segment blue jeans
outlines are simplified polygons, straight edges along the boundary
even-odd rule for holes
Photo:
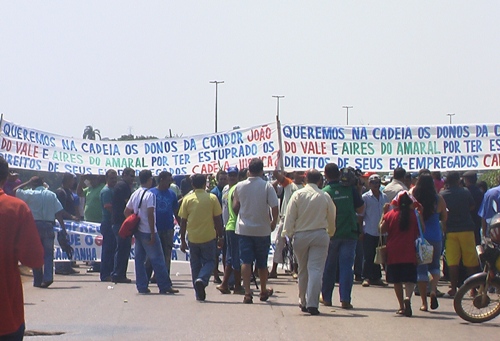
[[[106,279],[107,277],[111,276],[113,270],[114,264],[114,256],[116,248],[116,239],[112,229],[112,224],[108,221],[102,221],[100,229],[102,236],[101,263],[100,270],[100,277],[101,281]]]
[[[112,275],[113,280],[126,278],[126,274],[129,260],[130,256],[131,244],[131,237],[121,238],[118,234],[121,224],[113,224],[112,229],[115,236],[116,243],[116,247],[114,257],[114,265]]]
[[[362,241],[358,239],[356,246],[355,257],[354,267],[354,271],[355,277],[359,277],[360,278],[362,277],[363,269],[363,262],[364,254],[363,245]]]
[[[232,270],[241,271],[241,267],[239,251],[239,237],[234,230],[226,231],[226,244],[227,248],[226,255],[226,266],[231,266]]]
[[[34,277],[33,286],[40,286],[42,282],[49,282],[53,281],[54,253],[54,241],[55,235],[53,225],[53,223],[46,221],[35,221],[38,230],[44,251],[44,264],[43,268],[33,269],[33,279]]]
[[[193,243],[189,242],[190,258],[190,263],[192,278],[193,286],[196,279],[201,279],[206,287],[214,270],[215,264],[216,240],[215,239],[205,243]]]
[[[172,251],[174,244],[173,237],[174,239],[174,229],[170,229],[166,230],[157,232],[159,237],[163,253],[165,257],[165,261],[168,272],[170,274],[171,265]],[[153,268],[148,259],[146,262],[146,269],[148,277],[150,279],[153,272]]]
[[[150,263],[154,270],[158,286],[161,291],[169,290],[172,286],[172,283],[169,276],[169,272],[166,266],[165,259],[160,239],[156,232],[154,236],[155,242],[151,246],[149,243],[151,239],[151,233],[135,232],[135,262],[136,284],[137,290],[140,292],[145,292],[148,288],[149,278],[146,271],[146,265],[145,267],[146,258],[149,259]]]
[[[343,302],[351,302],[351,295],[353,283],[353,269],[357,239],[331,239],[329,245],[327,258],[323,274],[322,289],[322,296],[324,301],[332,302],[332,296],[336,281],[337,267],[339,267],[339,279],[340,301]]]

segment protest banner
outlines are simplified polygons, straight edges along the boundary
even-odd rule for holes
[[[372,171],[389,172],[400,166],[409,171],[417,171],[423,168],[442,171],[475,169],[479,170],[496,169],[500,166],[500,124],[470,124],[465,125],[403,126],[340,126],[286,125],[282,127],[285,169],[299,169],[306,170],[312,168],[323,169],[326,164],[332,162],[337,164],[339,168],[350,167]]]
[[[93,261],[101,261],[102,236],[100,233],[100,224],[91,222],[79,221],[65,220],[65,227],[68,233],[70,246],[74,249],[74,252],[72,260],[88,262]],[[173,245],[171,257],[171,261],[189,261],[189,249],[184,254],[180,249],[181,244],[180,233],[180,226],[176,224],[175,227]],[[69,261],[66,253],[62,251],[56,237],[54,243],[54,260],[59,261]],[[61,230],[59,224],[57,222],[53,229],[56,233]],[[130,254],[130,260],[134,259],[134,253],[135,249],[132,246]],[[269,253],[272,257],[275,246],[273,241]],[[135,241],[132,237],[132,245],[133,246]]]
[[[0,153],[7,161],[11,167],[39,171],[80,174],[93,174],[104,175],[109,168],[120,171],[128,166],[136,170],[149,169],[157,176],[161,171],[168,171],[174,175],[180,175],[197,173],[210,174],[235,166],[241,169],[247,167],[250,160],[256,156],[262,159],[266,169],[274,169],[277,161],[278,147],[275,123],[218,133],[181,138],[121,141],[86,140],[66,137],[22,126],[2,119],[0,127]]]
[[[480,170],[497,169],[500,165],[500,124],[425,125],[419,126],[356,126],[280,125],[280,122],[226,132],[188,137],[151,140],[117,141],[100,141],[76,139],[61,136],[18,125],[2,119],[0,127],[0,153],[13,168],[18,168],[54,172],[68,172],[76,174],[104,174],[109,167],[120,171],[127,166],[136,170],[151,169],[155,176],[165,169],[174,175],[199,173],[208,174],[233,166],[244,169],[252,158],[258,157],[263,160],[265,170],[274,170],[282,158],[285,170],[306,170],[311,168],[322,169],[329,162],[337,163],[340,168],[349,166],[367,171],[389,172],[398,167],[402,167],[409,171],[416,171],[423,168],[442,171],[475,169]],[[282,140],[282,153],[279,153]]]

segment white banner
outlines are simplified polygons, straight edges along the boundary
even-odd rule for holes
[[[100,224],[82,221],[77,221],[65,220],[65,226],[69,236],[69,244],[74,250],[72,261],[101,261],[101,256],[102,236],[100,233]],[[181,244],[180,233],[180,226],[176,224],[174,235],[174,244],[171,257],[171,261],[189,261],[189,250],[184,254],[180,249]],[[54,252],[54,260],[61,261],[69,261],[66,253],[62,251],[57,240],[57,232],[61,230],[58,222],[54,228],[56,234]],[[274,253],[275,246],[274,242],[276,231],[272,234],[272,244],[269,253],[271,261]],[[130,260],[134,259],[135,251],[134,245],[136,240],[132,236],[132,246],[130,254]]]
[[[472,124],[468,125],[418,126],[324,126],[302,125],[282,125],[285,169],[307,169],[314,168],[322,170],[327,163],[334,162],[341,168],[349,166],[366,171],[376,171],[387,172],[401,166],[408,171],[417,171],[423,168],[442,171],[476,169],[497,169],[500,165],[500,124]]]
[[[76,139],[48,133],[25,127],[3,120],[0,132],[0,153],[13,168],[18,168],[54,172],[70,172],[76,174],[104,174],[109,167],[120,171],[127,166],[136,170],[151,169],[155,176],[165,169],[173,174],[213,173],[231,166],[246,167],[252,158],[259,157],[264,161],[265,170],[275,170],[278,160],[279,152],[277,124],[275,123],[221,133],[169,139],[122,141],[99,141]],[[366,171],[388,172],[398,167],[402,167],[409,171],[416,171],[423,168],[442,171],[476,169],[480,170],[497,169],[500,165],[500,124],[486,124],[415,126],[345,126],[289,125],[284,124],[281,130],[283,140],[284,166],[286,170],[306,170],[311,168],[322,169],[329,162],[337,163],[340,168],[350,166]]]
[[[262,158],[266,170],[274,170],[277,161],[278,149],[276,123],[219,133],[179,138],[124,141],[100,141],[79,139],[61,136],[25,127],[3,120],[1,124],[0,137],[0,153],[7,161],[11,167],[39,171],[81,174],[97,174],[104,175],[109,168],[121,171],[123,168],[130,167],[137,171],[150,168],[155,176],[162,171],[168,171],[174,175],[200,173],[204,174],[217,173],[220,169],[224,170],[234,165],[240,169],[248,167],[249,161],[255,157]]]

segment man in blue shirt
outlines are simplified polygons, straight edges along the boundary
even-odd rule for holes
[[[482,235],[487,237],[487,228],[489,223],[491,219],[500,209],[500,185],[488,190],[484,195],[482,203],[477,214],[481,217]],[[497,177],[497,183],[500,183],[500,176]]]
[[[177,216],[179,207],[176,193],[169,188],[173,181],[171,172],[163,171],[159,174],[158,181],[158,185],[150,190],[156,197],[156,225],[165,258],[166,265],[170,275],[170,272],[174,233],[174,215],[179,222],[179,220]],[[148,264],[147,269],[150,274],[153,268],[152,267]],[[154,282],[154,277],[151,281]]]

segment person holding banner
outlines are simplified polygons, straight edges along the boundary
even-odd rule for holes
[[[84,199],[84,220],[89,222],[100,223],[102,220],[102,212],[100,200],[100,191],[105,187],[104,176],[86,174],[88,175],[81,175],[77,188],[77,194],[79,198]],[[91,267],[86,272],[100,272],[101,262],[99,261],[91,261]]]
[[[54,240],[55,236],[54,229],[54,220],[57,219],[62,229],[66,233],[63,217],[64,210],[55,193],[47,189],[44,185],[43,179],[37,176],[35,176],[13,189],[17,197],[25,202],[30,208],[38,230],[38,233],[44,249],[44,263],[43,268],[33,269],[33,286],[43,288],[48,288],[53,282],[54,252]],[[27,186],[32,187],[26,190],[22,189]]]
[[[18,262],[29,267],[38,268],[44,265],[44,249],[40,240],[32,213],[26,203],[5,193],[2,188],[6,181],[9,171],[8,163],[0,155],[0,272],[1,276],[0,285],[0,340],[23,340],[25,327],[24,316],[23,289],[19,269]]]
[[[282,236],[283,227],[288,203],[293,193],[299,189],[304,187],[304,171],[294,171],[292,174],[293,180],[282,174],[277,169],[273,171],[273,175],[276,179],[277,183],[281,186],[283,193],[283,197],[281,201],[280,211],[280,219],[278,225],[278,229],[275,241],[275,251],[273,257],[273,265],[268,278],[277,278],[277,272],[278,264],[282,264],[284,262],[283,255],[283,250],[286,243],[286,238]],[[291,269],[293,278],[296,279],[298,275],[297,272],[297,263],[294,261]]]
[[[121,238],[118,233],[122,224],[125,219],[124,212],[125,207],[130,197],[135,178],[135,171],[131,168],[126,167],[122,172],[122,180],[118,181],[114,189],[112,200],[112,229],[116,239],[116,248],[114,258],[114,266],[112,274],[112,281],[115,283],[131,283],[130,279],[126,277],[131,247],[131,237]]]
[[[80,215],[81,214],[77,213],[78,207],[72,189],[74,188],[76,177],[74,174],[68,172],[63,174],[62,184],[55,192],[63,208],[62,215],[64,219],[79,221],[80,219]],[[80,272],[73,269],[71,265],[71,261],[54,261],[55,267],[55,273],[61,275],[72,275]]]

